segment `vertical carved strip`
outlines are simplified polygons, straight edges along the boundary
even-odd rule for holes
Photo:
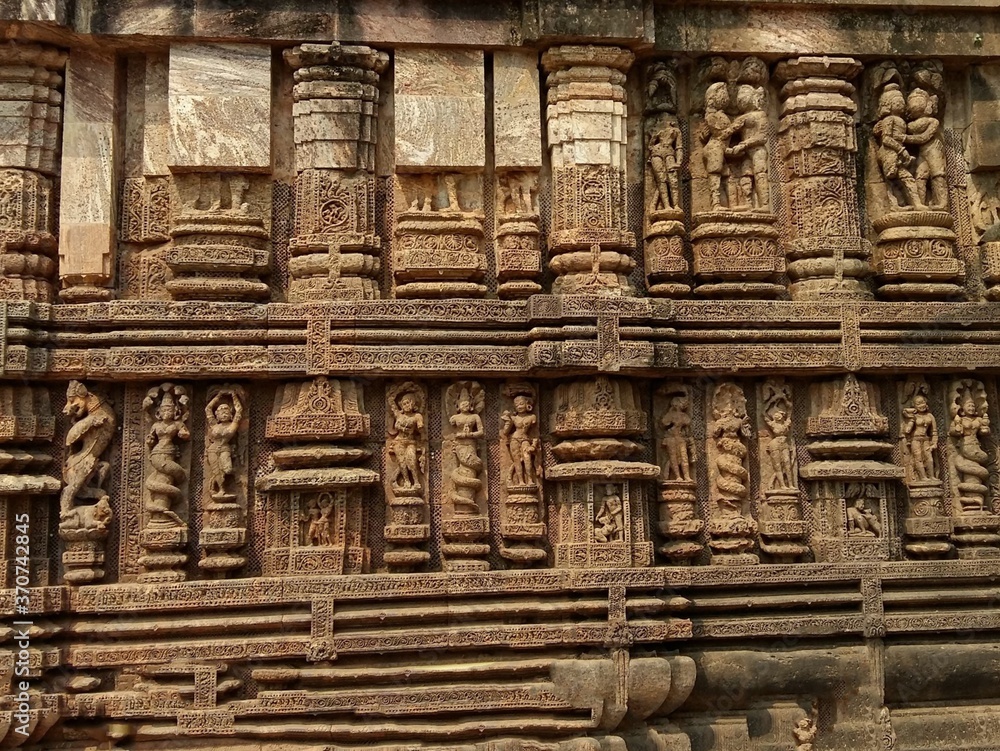
[[[425,415],[427,395],[423,386],[411,381],[391,385],[387,394],[385,461],[385,489],[387,501],[386,524],[384,534],[389,546],[384,555],[385,564],[393,571],[409,571],[424,564],[431,558],[426,548],[429,537],[428,478],[427,466],[428,456],[427,426]]]
[[[661,473],[659,478],[658,529],[664,540],[658,551],[674,565],[687,565],[702,552],[704,547],[697,539],[704,526],[704,521],[697,516],[695,468],[698,462],[698,452],[692,435],[691,392],[688,386],[680,382],[668,382],[659,387],[654,397],[654,413],[657,417],[655,431]]]
[[[512,382],[504,385],[502,392],[504,407],[500,417],[501,471],[501,555],[514,566],[527,566],[545,561],[547,554],[544,545],[546,535],[545,514],[542,501],[543,471],[536,388],[527,382]]]

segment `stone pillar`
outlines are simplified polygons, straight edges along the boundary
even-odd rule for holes
[[[290,286],[288,296],[291,302],[344,299],[375,299],[379,298],[380,239],[375,233],[375,153],[379,77],[388,63],[388,55],[365,46],[334,44],[302,44],[284,52],[285,61],[294,69],[293,101],[296,183],[294,234],[291,240]]]
[[[862,64],[851,58],[801,57],[779,63],[774,76],[783,82],[779,145],[784,181],[783,192],[790,219],[786,251],[791,298],[798,300],[848,299],[871,299],[865,280],[869,275],[869,245],[862,234],[856,190],[855,88],[851,81],[861,72]]]
[[[309,381],[287,383],[277,390],[273,412],[266,424],[266,438],[285,444],[273,453],[275,470],[257,480],[257,491],[267,495],[267,528],[263,566],[264,574],[273,576],[312,573],[356,574],[369,571],[370,553],[367,530],[367,489],[379,481],[376,471],[358,466],[371,456],[371,452],[359,444],[370,435],[370,417],[365,409],[362,385],[352,380],[331,380],[321,376]]]
[[[0,117],[3,143],[0,147],[0,189],[3,229],[0,233],[0,299],[51,302],[54,297],[53,280],[56,274],[56,238],[54,234],[54,181],[60,166],[57,159],[60,123],[62,118],[61,71],[67,58],[64,53],[46,46],[11,43],[0,49],[0,97],[3,101],[4,113]]]
[[[172,218],[170,234],[174,243],[163,258],[173,277],[166,282],[166,289],[175,300],[267,300],[270,288],[258,278],[270,269],[269,233],[264,219],[270,216],[270,181],[259,176],[270,172],[271,88],[271,49],[263,44],[172,44],[169,65],[169,163],[181,204]]]
[[[539,212],[537,199],[541,161],[540,96],[537,53],[532,52],[498,51],[494,53],[494,111],[493,115],[496,198],[495,209],[495,245],[499,298],[523,298],[542,290],[538,281],[541,271],[541,250],[539,246]]]
[[[59,295],[66,302],[89,302],[109,299],[113,295],[117,223],[114,197],[117,190],[117,161],[120,148],[117,135],[117,67],[114,53],[75,50],[71,55],[66,66],[66,108],[62,155],[60,214],[59,272],[62,288]]]
[[[556,276],[552,291],[556,294],[584,293],[608,295],[635,295],[627,277],[635,265],[629,254],[635,245],[635,235],[628,230],[626,191],[626,73],[635,58],[632,52],[616,46],[564,45],[549,49],[541,59],[547,75],[548,98],[547,121],[552,180],[550,250],[549,264]]]
[[[549,520],[554,536],[554,566],[558,568],[610,568],[652,565],[653,546],[649,533],[647,486],[660,474],[659,466],[634,459],[640,448],[633,439],[646,434],[648,420],[636,383],[600,375],[592,379],[561,383],[556,387],[550,431],[555,444],[550,448],[558,463],[547,469],[546,478],[552,493],[549,504]]]
[[[875,269],[880,297],[893,300],[953,299],[962,295],[965,274],[964,263],[956,255],[956,223],[950,205],[943,121],[944,91],[943,64],[933,60],[915,64],[887,61],[870,68],[866,73],[867,115],[871,136],[867,145],[866,178],[866,204],[875,240]]]
[[[395,136],[395,223],[392,265],[395,297],[404,298],[483,297],[487,292],[484,280],[487,266],[483,246],[483,171],[485,167],[485,85],[483,52],[478,50],[400,49],[395,54],[394,88]]]

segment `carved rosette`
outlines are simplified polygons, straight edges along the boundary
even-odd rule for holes
[[[783,293],[784,287],[778,280],[785,270],[785,259],[778,241],[777,219],[772,210],[769,143],[771,127],[767,107],[767,65],[758,59],[727,60],[713,56],[702,65],[698,82],[702,93],[694,128],[700,135],[697,159],[699,170],[693,183],[692,241],[696,295],[709,298],[773,298]]]
[[[391,571],[410,571],[426,563],[431,558],[426,546],[430,536],[428,494],[428,447],[426,417],[427,397],[425,388],[418,383],[407,381],[391,385],[387,393],[385,460],[386,473],[384,480],[387,506],[384,536],[389,546],[384,555],[385,563]]]
[[[48,391],[43,387],[7,384],[0,386],[0,568],[0,586],[10,591],[24,585],[23,575],[28,574],[32,583],[49,584],[49,537],[51,498],[60,491],[59,479],[46,474],[53,459],[42,448],[53,440],[55,421],[51,411]],[[89,544],[68,544],[63,550],[74,548],[81,553],[64,564],[67,572],[78,562],[78,568],[87,568],[88,578],[76,581],[95,581],[103,576],[104,537],[100,537],[99,546],[93,541]],[[89,548],[90,556],[83,551]]]
[[[1000,517],[995,506],[995,494],[990,477],[996,466],[996,446],[992,438],[992,425],[986,391],[982,381],[967,378],[953,381],[948,388],[947,399],[949,414],[947,456],[952,503],[952,538],[960,558],[1000,558]]]
[[[896,481],[903,478],[903,468],[886,461],[895,444],[887,440],[889,429],[888,419],[878,411],[878,392],[875,386],[849,374],[844,378],[813,385],[811,397],[814,413],[808,419],[806,432],[810,439],[807,448],[813,460],[801,467],[800,475],[807,482],[809,495],[813,505],[814,526],[809,544],[817,561],[861,560],[884,560],[889,558],[889,505]]]
[[[645,170],[644,179],[644,207],[645,231],[644,262],[649,293],[654,296],[684,297],[691,291],[687,279],[689,269],[684,250],[685,226],[681,184],[686,165],[684,136],[677,115],[677,69],[674,61],[659,61],[646,67],[646,88],[647,94],[644,123]]]
[[[851,82],[862,70],[861,63],[851,58],[833,57],[800,57],[778,63],[774,77],[784,82],[779,129],[779,151],[784,179],[782,187],[790,217],[786,247],[791,298],[797,300],[850,299],[871,299],[866,280],[871,272],[869,263],[870,245],[862,234],[856,187],[855,88]]]
[[[553,491],[549,505],[549,520],[554,536],[554,565],[559,568],[604,568],[628,566],[649,566],[652,562],[653,545],[650,538],[645,491],[649,480],[659,477],[660,467],[634,459],[642,447],[632,439],[645,434],[648,418],[635,383],[603,376],[559,384],[556,389],[550,432],[555,442],[551,449],[558,463],[546,470],[546,479]]]
[[[273,410],[266,423],[265,437],[281,445],[272,455],[276,469],[257,480],[256,489],[267,496],[268,517],[264,556],[264,575],[322,574],[354,574],[368,572],[370,561],[367,502],[368,489],[379,482],[378,473],[361,465],[371,458],[371,451],[359,444],[370,435],[370,417],[365,409],[363,387],[357,381],[319,377],[312,380],[286,383],[277,389]]]
[[[790,384],[780,378],[770,378],[759,385],[758,410],[758,452],[761,458],[761,493],[759,527],[761,539],[761,550],[777,562],[793,562],[802,558],[809,550],[805,542],[807,530],[802,514],[793,417],[793,397]]]
[[[247,436],[249,424],[248,408],[245,390],[239,385],[227,384],[211,387],[208,392],[205,410],[206,431],[203,467],[204,484],[201,501],[202,517],[202,529],[200,535],[201,558],[199,567],[220,577],[244,566],[247,560],[244,550],[247,534]]]
[[[940,431],[931,388],[925,379],[912,376],[899,386],[900,424],[900,447],[905,472],[904,479],[908,501],[905,525],[905,549],[913,557],[920,559],[940,558],[949,554],[954,547],[947,539],[951,531],[951,521],[944,505],[944,490],[941,474],[938,443]]]
[[[965,274],[964,263],[956,255],[955,219],[950,211],[947,180],[947,163],[943,129],[944,84],[942,63],[933,60],[912,64],[887,61],[874,66],[866,73],[869,96],[867,121],[872,129],[867,158],[867,201],[875,238],[875,267],[881,297],[896,300],[950,299],[961,296]]]
[[[620,47],[588,45],[565,45],[548,49],[541,58],[547,74],[548,97],[547,118],[552,171],[551,232],[549,238],[550,267],[556,275],[552,291],[556,294],[585,293],[608,295],[635,295],[627,278],[635,264],[629,254],[636,244],[634,234],[628,230],[626,203],[626,73],[635,58],[632,52]]]
[[[367,46],[334,44],[302,44],[284,52],[285,61],[295,70],[293,94],[296,175],[295,233],[290,242],[291,252],[289,300],[293,302],[345,299],[375,299],[379,298],[380,240],[374,229],[374,171],[379,79],[388,62],[388,56]]]
[[[751,565],[759,562],[759,557],[753,551],[758,528],[750,513],[749,495],[749,441],[754,434],[746,410],[746,398],[741,387],[732,382],[724,382],[716,386],[710,386],[707,397],[711,412],[706,439],[706,453],[711,501],[713,509],[707,525],[713,565]]]
[[[490,553],[486,479],[486,444],[482,415],[485,405],[485,395],[482,387],[477,381],[460,381],[449,386],[443,396],[443,414],[449,416],[444,426],[442,446],[442,472],[444,479],[445,494],[442,499],[442,543],[441,548],[444,571],[488,570],[489,564],[486,558]]]
[[[502,478],[500,519],[502,540],[500,554],[513,566],[527,566],[545,561],[548,555],[545,548],[546,529],[544,507],[542,502],[543,472],[537,403],[537,389],[531,384],[524,382],[509,382],[502,388],[503,408],[500,418],[500,470]]]
[[[189,490],[191,460],[190,433],[190,398],[186,387],[167,382],[149,389],[143,403],[144,417],[142,427],[145,438],[145,472],[142,519],[139,543],[143,553],[138,562],[142,569],[138,580],[148,582],[166,582],[183,581],[188,577],[183,567],[187,561]]]
[[[537,279],[541,273],[541,257],[538,204],[537,199],[539,173],[536,168],[518,168],[498,171],[496,175],[496,211],[495,251],[498,282],[498,296],[504,299],[526,298],[543,290]]]
[[[668,382],[659,387],[654,397],[654,414],[658,416],[655,428],[661,472],[659,477],[660,499],[658,505],[658,529],[664,541],[657,551],[675,565],[687,565],[704,550],[698,539],[704,527],[704,521],[698,516],[695,471],[698,455],[692,434],[691,391],[687,385],[679,382]]]
[[[488,289],[483,282],[487,266],[483,250],[484,232],[484,217],[480,210],[463,208],[477,204],[476,194],[481,196],[481,175],[463,175],[459,173],[396,175],[396,204],[397,208],[393,252],[393,274],[396,298],[483,297]]]
[[[55,298],[54,278],[56,273],[57,239],[54,233],[55,199],[55,178],[58,173],[58,150],[60,125],[62,117],[62,72],[66,59],[65,53],[48,46],[12,43],[0,50],[0,72],[4,85],[0,98],[4,101],[4,138],[3,155],[0,161],[0,300],[29,300],[39,302],[52,302]]]

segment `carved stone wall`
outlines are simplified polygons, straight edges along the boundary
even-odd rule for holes
[[[775,3],[506,0],[491,2],[179,2],[83,3],[0,3],[0,567],[0,747],[45,751],[946,751],[995,751],[999,735],[1000,458],[1000,16],[975,1]]]

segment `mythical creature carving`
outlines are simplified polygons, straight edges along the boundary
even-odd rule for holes
[[[63,476],[65,484],[60,497],[60,529],[78,529],[93,521],[95,525],[108,523],[111,514],[106,486],[110,471],[110,463],[102,458],[113,438],[115,431],[115,414],[102,396],[92,392],[80,381],[71,381],[67,390],[67,400],[63,413],[73,420],[65,440],[69,453],[66,459]],[[75,508],[75,501],[103,501],[107,509],[88,513]]]

